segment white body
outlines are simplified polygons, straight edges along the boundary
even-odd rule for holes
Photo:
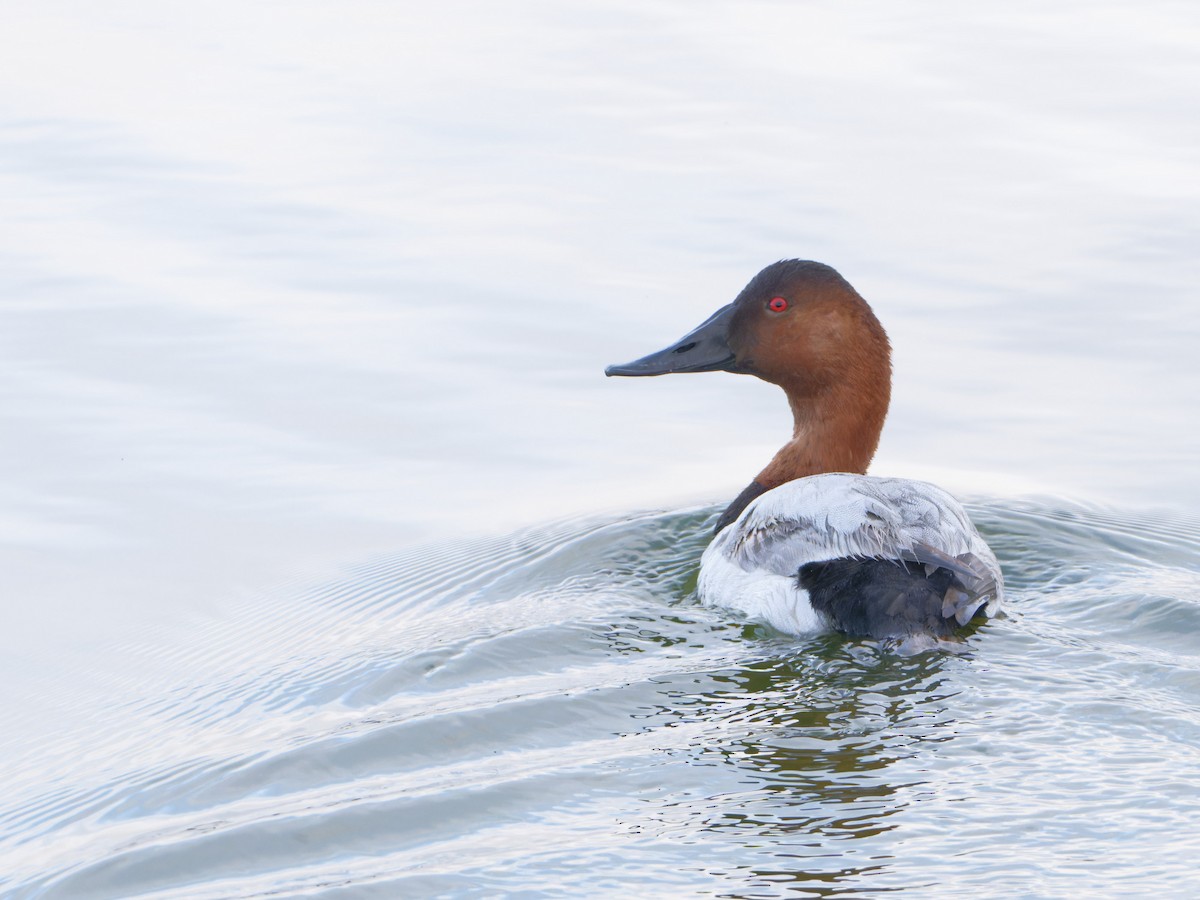
[[[963,623],[982,605],[990,616],[1001,600],[1002,578],[996,558],[975,529],[958,501],[937,486],[912,480],[832,473],[805,477],[784,484],[757,497],[734,522],[714,537],[702,556],[698,590],[703,603],[735,609],[787,633],[802,634],[825,630],[830,626],[811,605],[808,592],[799,586],[797,572],[803,564],[848,557],[864,557],[912,561],[953,570],[970,592],[970,599],[950,611]]]

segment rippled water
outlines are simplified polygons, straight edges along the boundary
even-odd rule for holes
[[[974,5],[789,3],[413,4],[90,4],[49,0],[10,11],[0,42],[0,580],[0,895],[22,897],[823,895],[1188,896],[1200,891],[1200,639],[1200,389],[1197,244],[1200,240],[1200,16],[1180,2]],[[787,405],[773,387],[731,376],[606,381],[602,366],[664,346],[726,303],[764,263],[797,255],[835,264],[875,307],[895,345],[895,399],[873,472],[927,478],[962,494],[1006,569],[1008,613],[971,636],[968,653],[897,658],[862,640],[787,637],[693,602],[696,566],[714,517],[788,435]]]
[[[1200,748],[1199,547],[1193,522],[1133,521],[1095,508],[988,502],[971,509],[1007,565],[1012,599],[1006,616],[981,628],[964,656],[895,657],[866,642],[827,636],[796,640],[693,604],[695,564],[716,508],[562,523],[495,540],[431,548],[376,562],[323,587],[263,598],[197,641],[196,653],[247,641],[256,648],[253,667],[229,667],[204,683],[174,684],[152,699],[105,714],[140,723],[139,736],[85,733],[59,752],[70,761],[53,790],[37,784],[4,817],[6,888],[19,896],[256,896],[284,892],[392,896],[489,895],[501,892],[612,894],[642,890],[739,896],[860,893],[909,888],[1062,896],[1080,889],[1106,896],[1197,884]],[[102,766],[80,785],[79,770]]]

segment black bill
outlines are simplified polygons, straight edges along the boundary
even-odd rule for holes
[[[606,376],[650,376],[664,374],[715,371],[730,371],[735,362],[735,355],[728,343],[729,328],[735,307],[731,304],[720,309],[707,320],[673,345],[628,363],[608,366],[605,370]]]

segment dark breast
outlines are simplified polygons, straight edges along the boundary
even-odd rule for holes
[[[950,570],[940,568],[927,575],[925,566],[902,561],[866,558],[841,558],[828,561],[808,563],[800,568],[797,577],[799,586],[807,591],[814,609],[828,618],[835,629],[846,634],[880,639],[927,635],[939,638],[949,637],[962,630],[954,617],[953,605],[967,590]]]

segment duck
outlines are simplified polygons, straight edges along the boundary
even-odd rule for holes
[[[606,367],[606,376],[639,377],[720,371],[755,376],[784,390],[793,419],[793,436],[716,519],[713,537],[702,554],[696,592],[703,604],[733,609],[793,636],[830,631],[883,642],[906,653],[958,643],[982,621],[996,615],[1002,603],[1003,579],[998,560],[956,498],[936,485],[911,479],[867,475],[888,412],[893,378],[889,337],[867,301],[832,267],[812,260],[790,259],[772,263],[753,277],[737,297],[675,343],[633,361]]]

